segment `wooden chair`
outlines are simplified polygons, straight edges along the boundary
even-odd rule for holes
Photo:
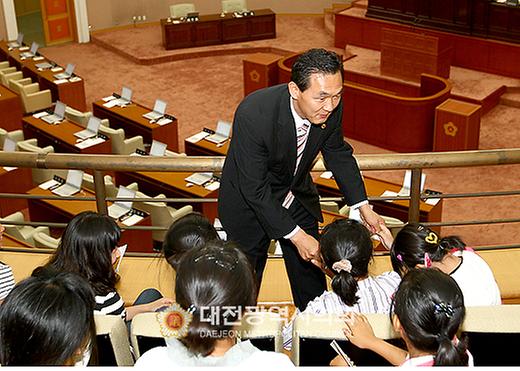
[[[173,18],[177,18],[186,17],[188,13],[195,12],[196,10],[195,5],[192,3],[179,3],[181,4],[176,4],[170,5],[170,16]]]
[[[114,315],[95,315],[96,337],[97,345],[98,365],[103,366],[134,366],[134,361],[131,352],[128,337],[128,333],[126,325],[124,321],[120,316]]]
[[[363,366],[377,366],[390,365],[387,361],[378,355],[368,350],[358,348],[346,340],[342,330],[345,325],[339,315],[320,315],[304,314],[296,317],[294,321],[292,347],[292,361],[297,366],[328,366],[333,358],[337,355],[330,345],[332,340],[336,340],[356,365]],[[390,321],[388,314],[366,314],[367,317],[377,337],[387,340],[394,340],[398,339],[398,334],[394,332],[393,327]]]

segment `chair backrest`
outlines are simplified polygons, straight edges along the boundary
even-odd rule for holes
[[[45,233],[36,231],[32,236],[34,243],[35,247],[39,248],[56,249],[57,249],[59,245],[60,239],[57,239]]]
[[[19,240],[24,241],[27,239],[21,234],[20,229],[24,227],[20,225],[9,225],[8,223],[9,221],[18,222],[23,222],[25,221],[23,213],[19,211],[2,218],[4,221],[3,225],[5,228],[5,233]]]
[[[28,139],[28,140],[17,142],[17,147],[19,151],[38,153],[54,153],[54,149],[52,146],[42,147],[37,146],[36,139]],[[54,174],[59,173],[60,177],[64,174],[66,178],[67,171],[65,170],[62,171],[49,169],[42,169],[32,168],[32,178],[34,184],[40,184],[52,178]]]
[[[246,11],[247,9],[247,5],[246,0],[222,0],[222,11],[226,13],[241,12]]]
[[[114,129],[109,127],[99,126],[99,132],[106,135],[110,138],[112,145],[112,154],[123,154],[124,150],[124,146],[125,134],[124,129],[120,128],[118,129]]]
[[[161,332],[159,323],[156,316],[156,313],[146,312],[148,313],[141,313],[133,317],[131,325],[131,331],[130,338],[136,360],[137,359],[148,350],[158,346],[163,346],[166,344]]]
[[[520,305],[496,305],[498,306],[466,307],[466,316],[461,328],[461,332],[467,336],[469,350],[473,356],[475,366],[520,366],[520,357],[516,353],[518,350],[517,346],[520,342]]]
[[[77,123],[86,128],[90,117],[92,116],[92,112],[88,111],[89,112],[82,112],[73,108],[69,106],[67,106],[65,110],[65,118],[70,121]]]
[[[182,3],[180,4],[176,4],[170,5],[170,16],[174,18],[186,17],[188,13],[197,11],[195,9],[195,5],[192,3]]]
[[[296,317],[293,328],[292,357],[293,363],[298,366],[328,366],[333,358],[337,355],[330,345],[331,340],[336,340],[356,365],[363,366],[377,366],[390,365],[387,361],[378,355],[370,351],[356,347],[346,340],[342,330],[345,326],[343,320],[337,315],[311,315],[305,314]],[[398,339],[399,335],[393,331],[393,327],[390,321],[388,314],[366,314],[367,317],[377,337],[387,340],[394,339]]]
[[[126,325],[124,321],[120,316],[114,315],[95,315],[96,335],[97,346],[98,364],[101,366],[133,366],[134,363],[130,348],[130,344],[128,338],[128,333]]]
[[[23,73],[20,71],[17,71],[6,74],[2,74],[2,83],[5,87],[9,87],[10,86],[9,82],[12,80],[19,80],[23,78]]]
[[[250,312],[243,316],[241,325],[238,330],[242,340],[249,340],[258,348],[262,350],[269,351],[283,352],[283,347],[282,328],[285,320],[278,313],[268,312]]]

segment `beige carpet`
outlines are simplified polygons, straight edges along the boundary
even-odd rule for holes
[[[126,51],[130,54],[126,57],[92,43],[80,45],[76,44],[44,48],[42,52],[62,65],[75,62],[77,73],[85,79],[87,104],[120,89],[123,84],[133,88],[135,100],[152,107],[155,98],[161,98],[168,102],[168,112],[173,114],[179,119],[179,137],[183,148],[183,138],[195,133],[205,126],[214,127],[218,119],[231,120],[236,106],[243,97],[242,74],[242,59],[246,53],[240,53],[240,48],[263,47],[294,51],[304,50],[310,47],[322,47],[333,48],[333,37],[324,30],[322,18],[307,16],[278,16],[277,21],[278,39],[210,48],[217,54],[221,48],[232,49],[235,54],[186,59],[151,65],[141,65],[131,61],[136,59],[159,58],[169,55],[194,52],[190,50],[167,52],[160,47],[160,26],[121,30],[99,34],[95,37]],[[444,169],[427,171],[426,187],[444,192],[456,193],[497,190],[512,190],[518,187],[520,176],[520,166],[503,166],[490,168]],[[520,217],[520,197],[486,198],[463,200],[446,200],[444,204],[443,221]],[[520,139],[520,109],[499,105],[482,118],[480,144],[483,149],[516,147]],[[519,243],[520,229],[518,224],[500,224],[487,226],[463,227],[443,227],[443,234],[459,233],[470,246]],[[520,86],[518,80],[461,69],[452,69],[452,78],[456,94],[478,97],[502,84],[509,86]],[[376,68],[377,56],[372,52],[357,48],[356,52],[358,56],[347,63],[347,68]],[[351,141],[357,153],[384,153],[389,151],[355,141]],[[375,172],[382,178],[401,183],[403,171]]]

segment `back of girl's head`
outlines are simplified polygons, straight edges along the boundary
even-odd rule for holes
[[[436,262],[440,261],[453,249],[463,250],[465,246],[464,242],[457,236],[450,236],[442,238],[435,232],[421,224],[411,223],[402,228],[396,236],[392,247],[390,253],[393,269],[402,276],[409,270],[416,267],[419,264],[427,266],[425,258],[426,253],[432,261]]]
[[[368,265],[372,257],[373,248],[369,231],[360,223],[354,220],[344,219],[337,220],[325,227],[320,239],[320,247],[325,265],[335,273],[335,275],[332,280],[332,289],[341,299],[346,305],[353,306],[359,299],[356,295],[358,288],[356,278],[365,277],[368,273]]]
[[[71,273],[60,273],[55,275],[43,274],[37,277],[30,277],[18,283],[0,307],[0,362],[3,366],[62,365],[72,362],[76,356],[82,357],[81,351],[91,342],[95,341],[95,328],[93,315],[94,305],[94,295],[89,285],[83,278]]]
[[[59,246],[47,265],[57,271],[64,271],[76,273],[88,280],[96,294],[105,294],[113,290],[117,280],[117,275],[112,266],[112,252],[117,246],[120,236],[120,229],[117,224],[111,217],[88,211],[76,215],[69,223],[63,233]]]
[[[191,353],[207,356],[214,350],[216,340],[228,336],[236,323],[240,321],[240,317],[246,307],[256,305],[256,285],[252,270],[247,257],[234,245],[221,241],[216,240],[208,242],[203,248],[189,250],[182,258],[177,271],[175,292],[177,304],[193,313],[193,319],[189,326],[187,335],[181,340]]]
[[[163,245],[163,252],[165,257],[171,266],[176,270],[183,254],[192,249],[197,249],[205,245],[209,241],[219,239],[216,229],[206,217],[199,213],[191,213],[179,219],[172,224],[166,233]]]
[[[393,307],[394,314],[397,316],[406,335],[415,348],[435,355],[435,365],[443,366],[454,365],[465,366],[468,362],[468,356],[466,352],[466,345],[464,341],[454,342],[455,336],[464,319],[465,311],[463,295],[455,280],[448,275],[436,269],[411,269],[403,278],[395,295]]]

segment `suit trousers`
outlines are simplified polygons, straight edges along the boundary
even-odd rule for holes
[[[326,289],[326,283],[325,276],[319,268],[301,258],[296,247],[289,240],[282,238],[279,241],[282,248],[285,265],[289,279],[293,298],[295,305],[302,311],[306,308],[307,303],[323,293]],[[249,259],[255,271],[258,288],[260,286],[267,259],[267,254],[271,239],[266,234],[262,228],[252,210],[241,214],[241,225],[227,225],[223,220],[224,228],[228,235],[228,240],[237,242]],[[319,238],[318,222],[295,198],[288,211],[295,222],[307,233],[317,239]]]

